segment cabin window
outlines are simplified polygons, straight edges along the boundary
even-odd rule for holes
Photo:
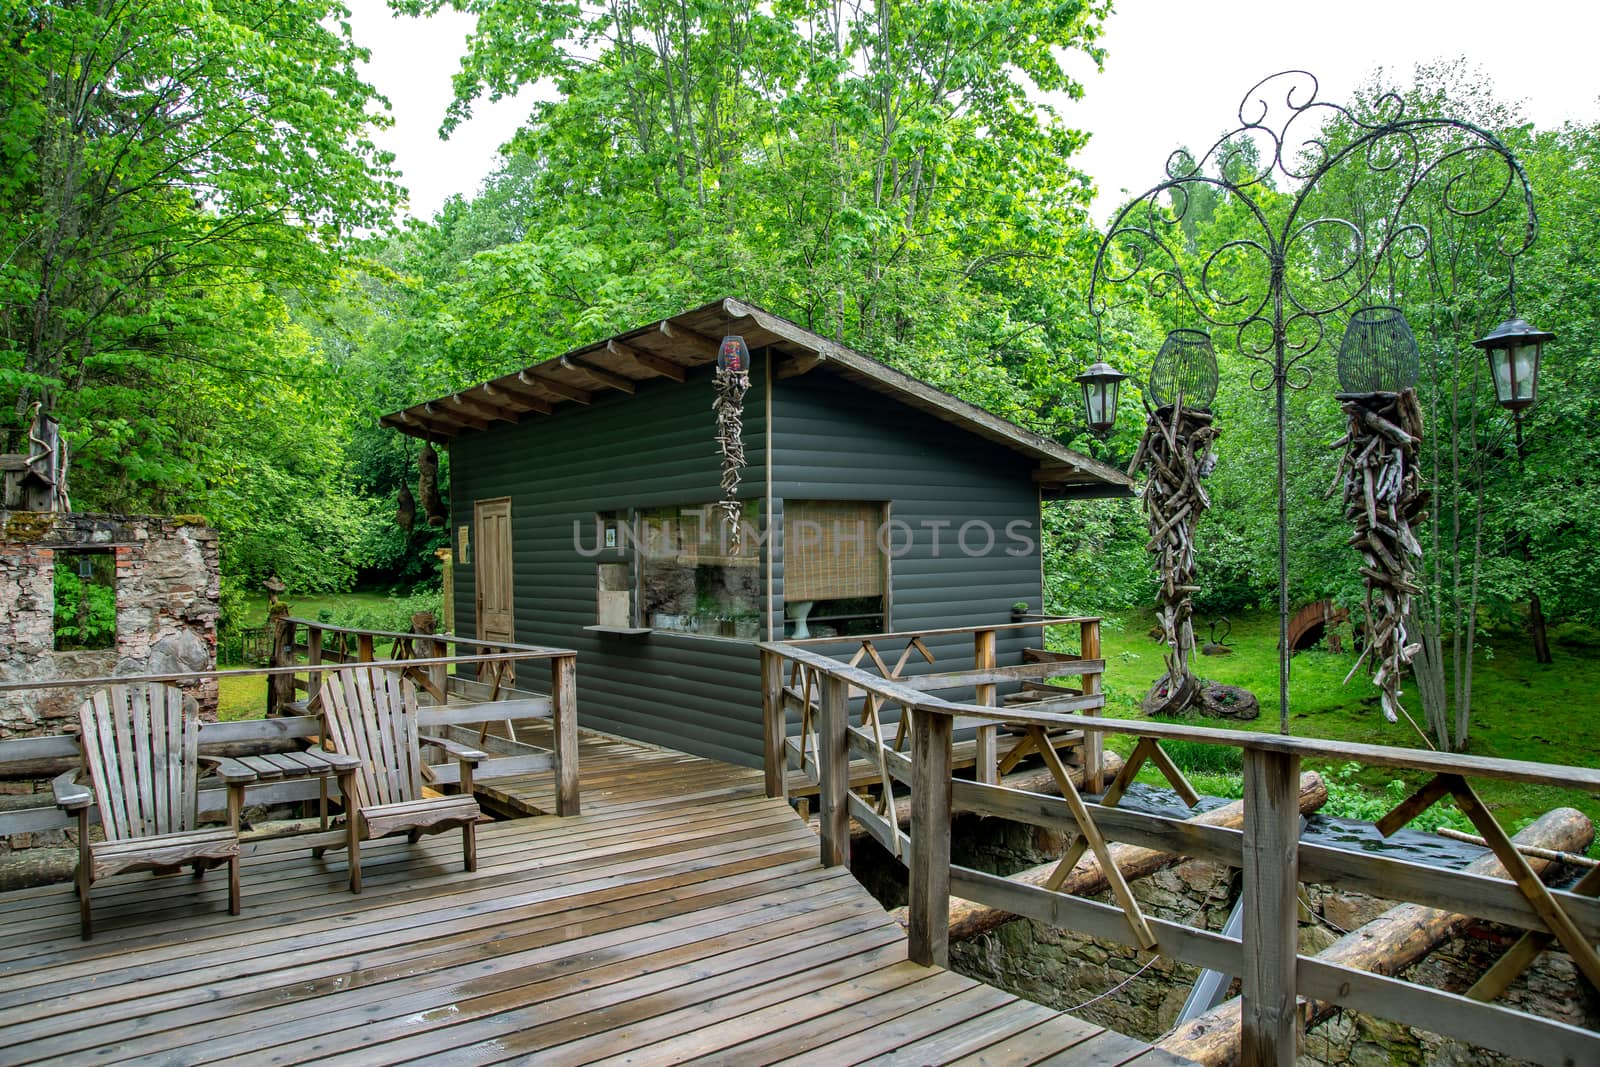
[[[870,633],[887,631],[888,560],[883,539],[888,506],[881,502],[787,500],[784,506],[784,572],[785,636],[796,639]]]
[[[54,647],[56,651],[103,650],[115,647],[116,633],[115,559],[111,551],[56,551],[54,571]]]
[[[752,640],[760,637],[760,587],[759,500],[742,503],[742,543],[738,552],[733,552],[720,508],[707,504],[640,510],[632,533],[641,570],[640,593],[640,622],[652,630]]]

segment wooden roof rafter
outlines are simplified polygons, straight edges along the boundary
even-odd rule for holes
[[[471,395],[464,393],[456,393],[443,401],[457,409],[492,421],[517,422],[525,412],[508,405],[498,403],[487,395]]]
[[[560,399],[568,400],[584,405],[589,405],[593,398],[591,392],[561,381],[548,374],[541,374],[528,370],[518,372],[516,378],[524,384],[545,390]]]
[[[686,381],[688,371],[685,366],[663,356],[645,351],[628,343],[615,339],[606,342],[606,351],[629,360],[649,372],[679,383]]]
[[[590,361],[574,355],[562,355],[560,359],[561,366],[587,376],[600,384],[623,392],[630,395],[635,393],[637,382],[633,379],[599,366]]]
[[[499,397],[501,405],[515,407],[524,411],[547,415],[552,413],[554,409],[551,403],[512,380],[498,379],[484,383],[481,387],[489,397]]]
[[[445,406],[446,400],[428,402],[421,405],[422,411],[437,423],[458,427],[464,427],[477,430],[487,430],[491,421],[479,417],[475,414]]]

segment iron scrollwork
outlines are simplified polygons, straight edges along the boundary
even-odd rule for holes
[[[1511,261],[1530,248],[1538,232],[1532,190],[1521,163],[1497,134],[1468,121],[1438,116],[1411,117],[1400,95],[1386,92],[1360,111],[1318,98],[1319,82],[1309,71],[1288,70],[1261,80],[1245,95],[1238,109],[1238,127],[1219,138],[1198,158],[1183,148],[1167,157],[1164,180],[1126,204],[1112,221],[1096,255],[1087,305],[1098,322],[1114,307],[1142,299],[1137,293],[1115,305],[1108,297],[1130,282],[1157,300],[1177,299],[1198,321],[1231,334],[1239,352],[1257,365],[1249,382],[1255,390],[1275,394],[1277,431],[1280,645],[1280,729],[1288,731],[1286,452],[1287,391],[1306,388],[1312,377],[1307,359],[1323,345],[1329,325],[1348,314],[1362,297],[1385,285],[1384,266],[1425,257],[1433,241],[1428,211],[1437,209],[1463,220],[1484,217],[1519,199],[1525,213],[1496,237],[1497,251]],[[1225,201],[1245,216],[1235,235],[1208,250],[1189,247],[1195,232],[1189,213],[1202,198]],[[1363,183],[1362,211],[1342,214],[1323,211],[1324,178],[1357,167]]]

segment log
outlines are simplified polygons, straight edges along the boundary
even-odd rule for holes
[[[1408,903],[1396,907],[1340,939],[1316,958],[1387,977],[1399,975],[1445,942],[1457,936],[1476,920],[1472,917]],[[1159,1041],[1155,1047],[1207,1067],[1222,1067],[1239,1063],[1241,1003],[1237,998],[1181,1026]],[[1595,837],[1593,824],[1580,811],[1557,807],[1512,837],[1517,845],[1563,852],[1584,852]],[[1465,866],[1467,872],[1505,878],[1505,868],[1490,854]],[[1303,1025],[1309,1026],[1334,1014],[1335,1006],[1314,1001],[1301,1007]],[[1529,857],[1529,865],[1540,875],[1555,865],[1547,859]]]
[[[1059,789],[1049,769],[1043,768],[1017,772],[1003,776],[999,784],[1008,789],[1059,796]],[[1103,755],[1103,774],[1108,778],[1114,777],[1122,770],[1123,759],[1113,751]],[[904,798],[897,795],[896,814],[900,827],[908,827],[911,819],[911,806],[904,802]],[[1084,784],[1084,773],[1081,764],[1068,764],[1069,777],[1075,787],[1082,788]],[[863,843],[872,836],[853,819],[850,833],[854,843]],[[815,833],[819,825],[816,815],[812,813],[807,820],[808,825]]]
[[[950,904],[950,938],[951,942],[973,938],[1016,918],[1013,913],[952,896]],[[1141,878],[1183,861],[1186,856],[1123,844],[1110,846],[1110,853],[1126,881]],[[1061,892],[1078,895],[1086,895],[1104,891],[1109,884],[1093,854],[1087,854],[1074,867],[1060,887]],[[1327,800],[1327,787],[1319,774],[1308,772],[1301,776],[1298,801],[1302,815],[1317,811]],[[1242,828],[1244,807],[1242,799],[1195,817],[1192,822],[1235,829]],[[1044,886],[1058,865],[1052,862],[1008,876],[1010,880],[1034,886]],[[890,912],[897,921],[905,923],[905,908]]]

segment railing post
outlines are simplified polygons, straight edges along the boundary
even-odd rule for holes
[[[375,662],[374,637],[369,633],[357,633],[358,652],[357,657],[359,662]]]
[[[786,797],[787,760],[786,753],[786,719],[782,675],[783,659],[778,654],[763,649],[760,653],[765,789],[767,797]]]
[[[817,732],[819,787],[819,818],[821,842],[821,861],[824,866],[850,865],[849,812],[846,797],[849,779],[848,724],[848,684],[826,672],[821,677],[820,711]]]
[[[411,618],[411,631],[418,636],[413,639],[413,655],[417,658],[440,658],[445,650],[445,643],[433,636],[437,623],[432,612],[417,612]],[[448,695],[448,671],[446,665],[434,665],[423,669],[426,675],[440,692]],[[430,703],[434,702],[431,694],[419,693],[419,699],[425,699]]]
[[[950,821],[953,791],[952,778],[952,717],[943,714],[917,709],[912,712],[912,739],[911,854],[909,860],[908,954],[910,961],[927,966],[948,967],[950,856]]]
[[[1296,976],[1298,912],[1299,756],[1248,748],[1244,751],[1243,874],[1242,1062],[1248,1067],[1291,1066],[1296,1062],[1300,1025],[1296,1009]]]
[[[321,665],[323,649],[323,631],[321,627],[307,625],[308,665],[313,666]],[[321,671],[312,670],[308,673],[307,694],[308,707],[318,697],[322,686],[323,676]]]
[[[989,723],[977,727],[974,778],[981,783],[998,784],[998,723]],[[977,671],[996,667],[996,632],[991,629],[981,629],[974,632],[974,664]],[[997,686],[993,683],[976,685],[975,702],[980,705],[994,707],[997,700]]]
[[[1084,792],[1096,794],[1101,792],[1104,787],[1103,735],[1096,731],[1085,731],[1082,747],[1084,771]],[[1087,660],[1097,660],[1102,658],[1100,619],[1085,619],[1080,626],[1080,655]],[[1085,696],[1102,693],[1102,679],[1099,673],[1082,675],[1082,687]],[[1083,715],[1090,717],[1099,717],[1100,709],[1084,709]]]
[[[555,771],[558,816],[575,816],[580,814],[579,773],[579,751],[577,721],[576,655],[562,655],[552,658],[552,722],[554,735]]]
[[[295,624],[287,618],[287,605],[282,605],[282,610],[271,613],[272,636],[271,667],[287,667],[295,664],[294,641]],[[294,699],[294,674],[286,673],[269,675],[267,697],[267,716],[280,715]]]

